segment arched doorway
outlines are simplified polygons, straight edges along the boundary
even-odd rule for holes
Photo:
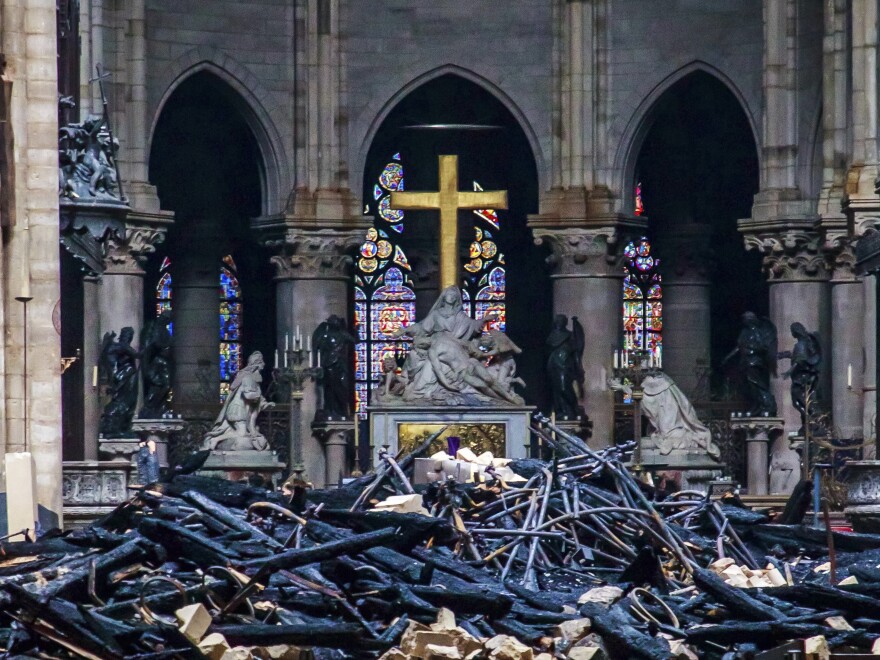
[[[204,71],[195,73],[180,84],[165,102],[154,132],[150,157],[150,180],[157,188],[162,208],[174,211],[175,223],[147,270],[145,319],[154,318],[160,309],[172,307],[175,364],[174,409],[184,415],[209,417],[215,413],[234,373],[254,349],[270,356],[274,343],[274,296],[268,258],[251,233],[249,218],[261,214],[264,162],[252,130],[239,110],[244,101],[217,75]]]
[[[758,253],[746,252],[736,221],[750,215],[753,197],[758,189],[758,156],[752,129],[738,99],[725,84],[705,71],[696,71],[677,81],[660,98],[647,116],[648,127],[635,164],[634,194],[639,191],[644,214],[648,217],[648,235],[662,280],[662,320],[663,368],[690,397],[700,400],[735,395],[731,379],[725,376],[722,360],[735,344],[742,312],[749,310],[765,316],[768,310],[768,292]]]
[[[390,192],[402,186],[407,190],[437,190],[439,154],[459,156],[459,189],[508,190],[508,210],[460,211],[459,216],[461,283],[469,312],[477,318],[491,312],[504,310],[504,329],[523,350],[517,361],[519,371],[527,385],[524,394],[528,403],[545,404],[543,341],[549,328],[552,307],[549,281],[541,256],[534,247],[526,223],[527,215],[538,211],[538,179],[535,158],[522,127],[507,107],[488,90],[452,72],[432,79],[411,92],[390,110],[375,135],[367,155],[363,180],[364,213],[375,217],[373,231],[367,236],[355,269],[355,317],[360,340],[356,365],[361,411],[370,382],[377,377],[381,356],[407,348],[389,341],[390,328],[379,329],[378,317],[390,295],[395,298],[394,314],[402,318],[408,315],[423,316],[435,301],[438,290],[437,254],[439,243],[437,213],[422,211],[395,212],[389,208]]]

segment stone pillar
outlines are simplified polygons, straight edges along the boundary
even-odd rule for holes
[[[98,439],[101,405],[99,385],[96,385],[95,370],[99,365],[100,343],[100,315],[93,312],[99,309],[100,293],[100,279],[95,276],[85,276],[83,280],[83,330],[84,344],[82,352],[83,378],[83,405],[84,461],[98,461]]]
[[[855,254],[850,241],[844,237],[832,244],[833,250],[830,255],[830,264],[832,268],[830,290],[832,330],[828,362],[830,369],[831,388],[830,392],[832,419],[835,428],[843,439],[863,438],[863,391],[864,333],[863,326],[865,314],[864,291],[861,279],[855,275]]]
[[[612,370],[613,350],[620,348],[622,267],[621,258],[621,228],[611,224],[603,227],[579,228],[550,228],[533,225],[536,245],[548,244],[552,251],[548,261],[552,268],[554,313],[578,317],[583,326],[588,339],[583,358],[585,385],[581,403],[593,423],[592,445],[600,447],[613,443],[613,393],[606,384]]]
[[[172,280],[174,284],[174,300],[172,308],[175,365],[173,387],[173,407],[180,415],[196,418],[210,417],[219,409],[219,360],[218,347],[220,328],[218,309],[220,292],[219,265],[223,246],[220,237],[213,235],[213,224],[207,221],[187,220],[188,233],[186,240],[177,241],[182,253],[172,255]],[[189,250],[189,245],[199,245],[199,250]]]
[[[267,244],[280,252],[271,258],[275,270],[277,309],[277,348],[283,357],[285,338],[288,334],[292,337],[298,326],[304,336],[311,336],[319,324],[333,314],[345,319],[348,328],[351,284],[350,267],[352,263],[350,252],[364,240],[362,230],[342,231],[327,230],[291,230],[284,240],[268,240]],[[300,426],[306,475],[317,487],[324,485],[326,463],[322,444],[312,433],[312,425],[318,406],[318,393],[315,383],[307,380],[301,407]]]
[[[1,362],[0,422],[4,427],[0,447],[7,452],[22,451],[25,438],[35,463],[37,496],[43,527],[62,524],[61,469],[61,408],[60,341],[51,318],[60,294],[58,170],[57,147],[56,3],[45,0],[4,0],[0,25],[0,48],[4,55],[2,90],[10,93],[5,109],[5,136],[15,143],[14,162],[9,161],[6,184],[3,225],[1,290],[2,294],[3,349]],[[29,296],[26,326],[24,322],[24,305],[15,298]]]
[[[830,339],[829,274],[824,254],[820,248],[820,240],[817,233],[805,227],[793,227],[779,232],[745,233],[746,249],[757,249],[763,256],[763,265],[770,284],[770,317],[778,331],[780,350],[790,350],[794,343],[789,326],[794,322],[800,322],[811,332],[817,332],[821,335],[824,360],[819,386],[823,406],[829,405],[829,373]],[[800,415],[791,403],[789,380],[784,380],[780,375],[790,367],[789,361],[780,361],[779,376],[772,381],[773,391],[776,398],[780,417],[784,419],[786,433],[797,432],[801,426]],[[745,225],[741,221],[741,232]]]
[[[875,303],[877,295],[877,277],[864,277],[862,285],[863,289],[864,317],[863,327],[864,357],[862,364],[863,394],[862,422],[863,438],[876,437],[877,384],[876,371],[877,349],[876,333],[877,323],[877,307]],[[865,451],[865,458],[876,459],[874,446],[869,446]]]
[[[707,369],[710,356],[711,322],[711,287],[708,271],[711,260],[709,227],[693,224],[675,228],[666,233],[656,244],[656,255],[660,258],[663,277],[663,369],[689,398],[707,398],[709,382],[700,382],[700,363]],[[698,387],[706,387],[705,392],[698,391]]]

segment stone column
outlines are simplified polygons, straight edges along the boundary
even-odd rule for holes
[[[0,448],[7,452],[22,451],[25,438],[36,469],[36,490],[43,527],[62,524],[61,471],[61,406],[60,341],[51,318],[59,296],[59,203],[58,199],[57,118],[56,3],[45,0],[3,0],[0,24],[0,45],[5,61],[1,67],[3,92],[9,92],[4,135],[15,140],[14,162],[8,162],[4,210],[2,252],[2,317],[4,337],[0,367],[0,424],[4,425]],[[24,321],[24,305],[15,299],[24,296],[31,298],[27,306],[27,325]]]
[[[778,331],[780,350],[790,350],[794,343],[789,326],[794,322],[800,322],[811,332],[818,331],[822,339],[824,364],[819,386],[823,397],[822,403],[828,406],[830,340],[829,273],[818,234],[807,227],[793,227],[783,231],[745,234],[746,249],[757,249],[763,256],[763,265],[770,284],[770,317]],[[801,428],[800,415],[791,403],[790,381],[777,377],[772,382],[780,416],[784,419],[787,434]],[[780,374],[791,366],[786,359],[780,363]]]
[[[219,360],[218,347],[220,327],[218,309],[220,292],[219,265],[223,249],[222,239],[214,234],[215,226],[211,221],[186,220],[187,238],[177,242],[182,252],[172,255],[172,279],[174,286],[174,299],[172,309],[175,366],[173,388],[173,407],[178,413],[190,418],[207,418],[215,414],[219,406]],[[191,245],[199,245],[199,250],[187,249]]]
[[[348,327],[351,280],[350,268],[352,263],[350,252],[364,240],[362,230],[341,231],[326,229],[322,230],[290,230],[284,239],[267,240],[266,244],[279,250],[271,259],[275,269],[277,312],[277,348],[283,357],[285,338],[288,334],[292,337],[298,326],[304,336],[311,336],[319,324],[333,314],[345,319]],[[315,383],[307,380],[301,408],[300,430],[307,478],[317,486],[324,485],[326,465],[322,443],[312,435],[311,427],[318,407],[318,393]]]
[[[851,90],[850,107],[852,122],[850,129],[851,151],[844,198],[844,211],[849,221],[854,239],[862,237],[868,230],[880,228],[880,196],[877,184],[880,175],[880,130],[877,120],[880,91],[877,66],[880,37],[878,33],[878,0],[853,0],[851,7],[852,26],[851,37]],[[876,364],[877,356],[876,329],[877,325],[876,278],[867,276],[864,283],[864,344],[865,348],[863,416],[865,437],[873,437],[875,433],[875,416],[877,400]]]
[[[864,290],[861,278],[855,276],[855,254],[850,241],[843,236],[839,241],[832,242],[830,258],[832,273],[830,284],[831,316],[832,320],[831,349],[828,361],[830,367],[832,420],[841,437],[846,439],[863,438],[863,390],[864,334],[863,327],[865,312]]]
[[[548,244],[552,252],[547,262],[552,266],[554,313],[578,317],[583,326],[588,339],[583,358],[585,385],[581,402],[593,424],[591,444],[599,447],[611,444],[613,437],[613,392],[607,387],[607,380],[611,375],[613,351],[620,348],[622,266],[620,245],[621,241],[620,228],[612,224],[604,227],[554,228],[534,227],[535,242],[539,245]]]
[[[98,438],[101,409],[101,401],[99,385],[95,385],[95,370],[99,364],[100,345],[100,314],[94,311],[99,309],[100,291],[100,279],[96,276],[84,276],[83,281],[83,330],[84,344],[82,353],[83,375],[83,405],[84,461],[98,461]]]
[[[711,304],[710,298],[711,288],[708,272],[711,260],[709,227],[692,224],[671,229],[656,244],[656,255],[660,258],[663,286],[663,369],[690,399],[708,396],[708,382],[700,383],[700,366],[708,367],[710,354],[711,324],[710,320]],[[707,387],[705,392],[696,391],[701,386]]]

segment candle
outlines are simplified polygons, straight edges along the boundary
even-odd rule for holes
[[[308,354],[309,362],[309,366],[311,369],[314,365],[313,364],[313,355],[311,349],[312,348],[308,348],[307,352]]]
[[[92,386],[97,388],[98,384],[98,367],[96,364],[93,368],[92,379]]]
[[[284,353],[284,368],[286,369],[288,366],[288,353],[286,350]]]
[[[285,335],[285,352],[289,350],[289,346],[290,334],[288,331]]]
[[[295,337],[298,338],[302,337],[301,336],[300,327],[298,324],[296,327]]]
[[[847,375],[847,386],[848,388],[852,388],[852,363],[848,364]]]
[[[320,368],[321,366],[321,355],[319,351],[317,354],[317,367]]]
[[[619,368],[619,358],[618,351],[615,350],[613,353],[613,365],[615,369]]]
[[[307,350],[310,351],[311,351],[312,347],[311,342],[311,335],[307,336]]]
[[[274,367],[277,369],[279,366],[279,353],[278,349],[275,350],[274,363]]]

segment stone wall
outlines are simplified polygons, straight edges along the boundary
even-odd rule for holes
[[[11,181],[10,229],[2,245],[2,260],[0,324],[3,328],[3,341],[0,353],[0,401],[0,452],[32,451],[36,465],[37,490],[43,525],[58,525],[61,512],[61,423],[60,340],[53,323],[53,314],[60,295],[59,279],[57,109],[55,6],[54,0],[4,0],[0,20],[0,50],[6,58],[5,76],[13,83],[9,113],[13,158],[5,180]],[[16,297],[33,297],[28,306],[27,379],[24,375],[24,306]]]

